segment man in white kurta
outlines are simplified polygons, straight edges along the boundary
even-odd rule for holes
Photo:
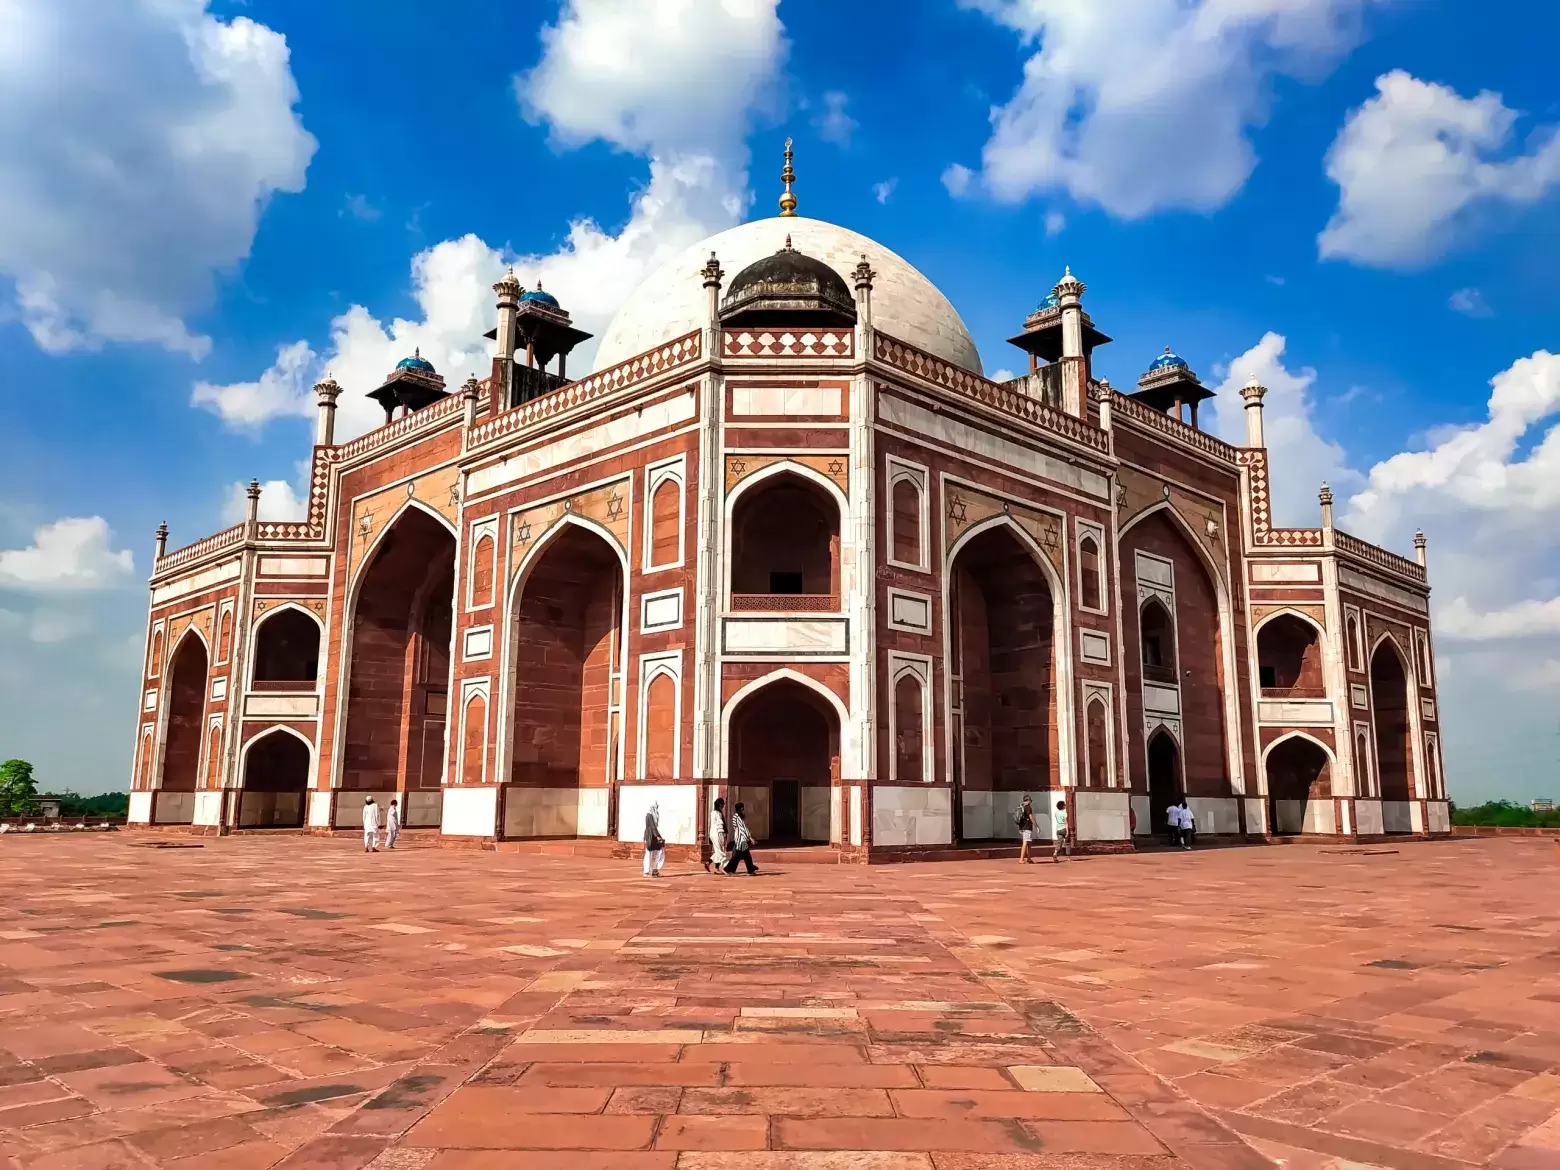
[[[365,851],[377,851],[377,840],[379,825],[379,810],[372,797],[367,797],[363,807],[363,817],[364,847]]]

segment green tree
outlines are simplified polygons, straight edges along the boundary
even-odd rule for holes
[[[33,765],[21,759],[10,759],[0,765],[0,816],[34,816],[38,810],[36,799],[37,791]]]

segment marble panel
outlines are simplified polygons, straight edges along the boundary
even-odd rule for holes
[[[313,719],[318,711],[318,694],[284,694],[260,693],[245,695],[243,715],[247,718]]]
[[[891,846],[952,844],[953,825],[950,788],[922,786],[888,786],[874,787],[872,795],[872,843],[879,846]]]
[[[800,827],[803,840],[820,842],[831,840],[830,810],[832,802],[833,789],[826,786],[807,786],[800,789]]]
[[[145,824],[150,822],[151,816],[153,795],[152,791],[133,791],[129,795],[128,822],[136,824]]]
[[[1407,801],[1392,801],[1384,800],[1380,802],[1382,815],[1382,831],[1387,833],[1400,832],[1412,832],[1414,828],[1412,809],[1414,803]]]
[[[197,791],[192,824],[215,827],[220,824],[224,793],[220,790]]]
[[[619,841],[643,844],[645,818],[651,804],[658,803],[660,810],[660,828],[663,839],[672,844],[690,845],[696,843],[699,788],[694,785],[625,785],[619,788]]]
[[[1299,727],[1331,727],[1334,722],[1333,703],[1328,699],[1292,699],[1279,701],[1261,701],[1258,705],[1258,719],[1260,723]]]
[[[1356,832],[1361,835],[1379,835],[1385,832],[1382,802],[1376,799],[1358,799],[1353,803],[1356,823]]]
[[[444,790],[441,831],[445,835],[490,837],[496,835],[498,790],[497,786],[477,787],[449,787]]]
[[[1075,832],[1078,841],[1128,841],[1131,836],[1131,797],[1127,791],[1113,792],[1077,791],[1074,796]],[[1053,800],[1053,818],[1055,813]]]
[[[848,619],[752,618],[725,618],[723,622],[723,652],[729,654],[772,654],[796,657],[819,655],[839,656],[848,653]]]

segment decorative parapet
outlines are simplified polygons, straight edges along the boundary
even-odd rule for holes
[[[502,413],[472,429],[470,447],[476,447],[507,435],[541,420],[565,412],[642,380],[698,360],[702,350],[702,331],[695,331],[638,356],[538,397]]]
[[[1323,544],[1323,533],[1321,529],[1289,528],[1271,528],[1266,531],[1265,538],[1257,542],[1264,546],[1312,548],[1320,548]]]
[[[765,357],[769,356],[843,358],[852,357],[854,350],[854,335],[852,331],[840,330],[828,330],[793,332],[727,330],[722,332],[722,354],[727,357]]]
[[[881,333],[875,333],[874,355],[879,361],[946,389],[1017,417],[1105,455],[1109,451],[1108,435],[1102,429],[922,351]]]
[[[257,539],[262,542],[279,541],[294,541],[310,539],[312,535],[309,523],[289,522],[261,522],[257,528]]]
[[[412,433],[432,426],[462,412],[463,404],[459,395],[450,395],[428,406],[389,423],[334,448],[334,462],[349,461],[380,447],[394,443]]]
[[[1223,462],[1235,464],[1241,450],[1205,432],[1150,407],[1112,388],[1110,400],[1113,416],[1122,416]],[[1107,392],[1101,387],[1096,394],[1097,400]]]
[[[1249,471],[1249,491],[1253,545],[1257,547],[1301,548],[1320,548],[1324,545],[1322,529],[1294,528],[1272,528],[1271,523],[1271,506],[1266,448],[1239,448],[1229,447],[1235,462]]]
[[[1390,552],[1340,530],[1333,529],[1334,546],[1337,551],[1351,558],[1362,561],[1371,566],[1408,579],[1416,584],[1425,585],[1428,580],[1426,569],[1415,561]]]
[[[153,575],[157,576],[243,544],[246,525],[242,523],[201,539],[157,560],[153,567]]]

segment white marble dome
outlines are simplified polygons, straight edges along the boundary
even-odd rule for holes
[[[707,297],[699,273],[713,251],[726,274],[726,283],[746,266],[781,249],[788,234],[796,250],[830,264],[850,286],[851,273],[864,254],[877,275],[872,290],[873,325],[883,332],[970,371],[983,374],[979,354],[962,319],[947,298],[916,268],[881,244],[844,227],[804,217],[771,217],[752,221],[711,236],[660,267],[628,296],[604,333],[596,355],[595,370],[605,369],[708,324]]]

